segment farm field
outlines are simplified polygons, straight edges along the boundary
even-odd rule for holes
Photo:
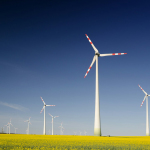
[[[85,136],[62,135],[35,135],[12,134],[1,134],[0,137],[0,150],[5,149],[9,149],[22,150],[20,149],[32,150],[30,149],[36,150],[40,149],[41,150],[46,150],[50,149],[57,150],[82,150],[107,149],[113,150],[120,149],[141,149],[143,150],[150,149],[150,137],[140,136],[128,136],[105,137]]]

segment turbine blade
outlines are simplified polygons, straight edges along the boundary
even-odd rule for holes
[[[100,53],[99,52],[94,45],[90,39],[87,34],[85,34],[91,45],[96,53]]]
[[[138,85],[145,94],[146,95],[148,95],[139,84]]]
[[[44,105],[40,113],[42,113],[42,112],[45,107]]]
[[[93,60],[91,64],[84,77],[85,78],[93,65],[96,60],[96,55],[95,57],[94,55]]]
[[[100,54],[100,57],[107,56],[119,55],[123,55],[128,53],[111,53],[109,54]]]
[[[147,94],[144,98],[140,107],[142,106],[147,96]]]
[[[54,118],[58,117],[60,116],[56,116]]]
[[[48,106],[56,106],[54,105],[45,105]]]
[[[40,97],[44,104],[45,105],[46,105],[42,97]]]
[[[48,114],[52,117],[53,117],[50,113]]]

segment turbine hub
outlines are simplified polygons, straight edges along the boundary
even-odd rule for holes
[[[100,53],[96,53],[94,54],[99,56],[98,57],[100,56]]]

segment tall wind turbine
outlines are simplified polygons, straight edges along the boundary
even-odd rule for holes
[[[45,116],[45,107],[48,106],[56,106],[54,105],[46,105],[46,104],[41,96],[41,100],[43,101],[44,105],[40,113],[42,113],[43,109],[44,111],[44,122],[43,135],[47,134],[46,133],[46,129]]]
[[[15,129],[15,135],[16,133],[16,129],[19,129],[14,127]]]
[[[97,136],[101,136],[101,132],[100,119],[100,113],[99,98],[99,85],[98,70],[98,59],[99,55],[101,57],[106,56],[121,55],[128,54],[126,53],[118,53],[104,54],[100,54],[99,52],[90,39],[87,34],[85,34],[90,43],[93,48],[95,52],[95,57],[94,55],[93,60],[91,64],[84,77],[85,78],[93,65],[96,60],[96,85],[95,100],[95,115],[94,130],[94,135]]]
[[[9,126],[9,135],[10,133],[10,125],[13,126],[11,123],[11,118],[9,124],[8,122]]]
[[[5,125],[7,128],[7,135],[8,133],[9,123],[9,121],[7,125]]]
[[[24,122],[28,122],[28,126],[27,131],[28,129],[27,134],[29,134],[29,124],[31,124],[30,121],[31,116],[29,119],[29,120],[24,121]]]
[[[59,125],[60,131],[60,135],[63,135],[64,129],[63,125],[62,127],[62,122],[60,127]]]
[[[82,132],[80,131],[79,130],[80,134],[80,136]]]
[[[48,130],[49,134],[51,133],[50,129],[49,132]]]
[[[53,117],[51,114],[49,114],[52,118],[52,136],[53,134],[53,118],[60,117],[58,116]]]
[[[138,85],[144,93],[145,95],[145,96],[140,107],[142,106],[146,98],[146,136],[149,136],[149,125],[148,112],[148,96],[150,96],[150,95],[147,94],[140,85]]]
[[[84,130],[84,131],[85,136],[87,132]]]

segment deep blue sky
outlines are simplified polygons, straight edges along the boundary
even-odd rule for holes
[[[84,76],[94,56],[94,51],[86,38],[85,33],[89,36],[93,43],[100,53],[126,53],[128,55],[104,57],[99,57],[99,80],[100,102],[100,111],[102,135],[123,136],[144,136],[146,132],[146,103],[140,108],[144,95],[138,86],[139,83],[146,92],[150,93],[150,89],[149,85],[150,79],[149,61],[150,51],[150,44],[149,40],[150,32],[150,2],[147,0],[143,1],[133,0],[111,0],[90,1],[86,0],[66,1],[52,1],[28,0],[14,1],[4,0],[0,2],[0,81],[0,127],[4,127],[12,117],[12,124],[18,128],[17,133],[25,133],[28,124],[23,121],[31,117],[30,133],[35,134],[42,134],[43,130],[43,113],[40,114],[43,104],[40,98],[42,96],[47,105],[57,105],[54,107],[46,107],[46,132],[51,128],[51,117],[47,114],[50,113],[55,116],[61,117],[54,119],[54,134],[60,134],[59,126],[62,121],[65,129],[64,134],[73,134],[75,130],[78,135],[80,130],[83,133],[85,129],[88,135],[93,135],[94,127],[95,99],[95,63],[85,79]],[[15,129],[11,127],[11,133]]]

